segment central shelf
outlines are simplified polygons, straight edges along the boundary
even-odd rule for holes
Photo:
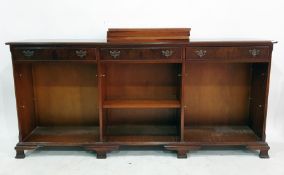
[[[176,100],[106,100],[108,101],[104,101],[103,108],[180,108],[181,106],[181,105],[180,101]]]

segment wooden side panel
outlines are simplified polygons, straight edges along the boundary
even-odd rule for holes
[[[19,137],[20,141],[23,141],[32,131],[35,127],[35,114],[34,95],[33,82],[32,65],[30,64],[14,64],[14,77],[16,94],[17,108],[18,115],[19,131]]]
[[[265,124],[267,103],[267,99],[266,94],[268,86],[267,81],[267,79],[269,75],[268,69],[270,64],[266,63],[259,63],[257,64],[253,64],[252,69],[252,80],[251,93],[250,114],[250,123],[252,128],[256,133],[257,135],[265,140],[265,136],[263,131],[265,130]]]
[[[34,74],[36,93],[36,98],[38,113],[38,125],[43,126],[89,126],[98,125],[98,87],[96,74],[97,74],[97,64],[80,64],[61,63],[52,64],[54,63],[43,64],[39,63],[34,66]]]
[[[186,72],[187,76],[185,82],[185,104],[187,107],[185,111],[185,125],[233,125],[244,125],[248,124],[249,116],[249,107],[250,77],[250,64],[234,63],[233,64],[221,63],[190,62],[192,63],[186,64]]]

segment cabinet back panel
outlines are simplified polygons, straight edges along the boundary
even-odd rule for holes
[[[74,126],[91,125],[98,125],[98,91],[96,73],[97,75],[97,69],[95,64],[77,64],[68,63],[58,64],[60,63],[52,64],[53,63],[43,64],[42,63],[34,65],[34,81],[35,93],[37,104],[37,121],[39,126],[47,126],[70,125]]]
[[[185,104],[187,107],[185,111],[185,125],[247,125],[249,122],[249,98],[251,83],[251,64],[237,63],[212,63],[192,62],[186,65],[186,72],[187,76],[185,79]]]
[[[171,100],[175,100],[179,98],[179,92],[180,86],[179,81],[178,74],[180,74],[180,65],[176,64],[113,64],[109,63],[105,64],[106,84],[106,94],[105,98],[108,100]]]
[[[106,114],[107,119],[107,123],[110,125],[121,125],[125,124],[144,125],[176,125],[179,117],[179,113],[177,109],[107,109]]]

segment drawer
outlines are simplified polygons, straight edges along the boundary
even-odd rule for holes
[[[96,58],[96,49],[94,48],[57,48],[56,51],[56,55],[58,60],[95,60]]]
[[[102,48],[101,51],[101,59],[104,60],[152,60],[171,59],[181,59],[182,52],[181,48],[170,48],[166,47],[164,48]]]
[[[55,58],[55,53],[53,48],[49,48],[35,47],[17,47],[12,49],[12,53],[13,59],[18,60],[51,60]]]
[[[190,59],[195,60],[200,59],[200,60],[204,59],[221,60],[232,59],[241,60],[246,59],[250,60],[257,59],[267,59],[271,58],[269,53],[270,51],[268,46],[258,46],[256,47],[188,47],[186,50],[186,59]]]
[[[58,48],[33,47],[28,47],[22,48],[24,47],[21,47],[17,48],[13,48],[12,51],[13,58],[16,60],[95,60],[96,58],[96,49],[94,48]]]

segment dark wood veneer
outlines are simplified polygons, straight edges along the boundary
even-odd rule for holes
[[[260,158],[268,158],[269,147],[265,140],[265,129],[271,58],[273,43],[269,41],[221,41],[211,42],[207,41],[183,43],[99,43],[92,41],[29,41],[27,42],[13,42],[9,43],[12,55],[19,127],[19,142],[16,146],[17,158],[25,158],[24,151],[44,147],[80,147],[86,150],[96,152],[98,158],[106,158],[106,153],[127,146],[156,146],[177,152],[179,158],[187,158],[187,152],[209,146],[241,146],[249,149],[260,150]],[[108,35],[125,35],[120,32],[114,30]]]

